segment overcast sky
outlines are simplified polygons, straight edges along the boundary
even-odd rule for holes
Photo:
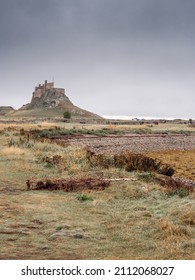
[[[195,118],[195,0],[189,0],[0,0],[0,106],[10,105],[17,109],[24,104],[30,102],[34,88],[38,83],[43,83],[46,78],[50,82],[54,76],[55,86],[65,88],[67,95],[75,105],[101,115],[121,115]]]

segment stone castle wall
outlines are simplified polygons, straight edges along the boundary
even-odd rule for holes
[[[33,98],[37,97],[40,98],[46,91],[47,90],[53,89],[54,87],[54,82],[50,82],[48,83],[46,79],[45,82],[45,83],[41,85],[40,83],[37,87],[36,86],[34,91],[33,94]]]
[[[35,91],[33,93],[33,98],[38,97],[40,98],[43,93],[43,90],[39,88],[35,88]]]

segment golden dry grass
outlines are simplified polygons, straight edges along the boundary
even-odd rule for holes
[[[176,224],[175,224],[167,218],[162,218],[159,222],[159,226],[161,231],[165,231],[165,233],[169,236],[175,235],[178,236],[186,235],[190,235],[191,232],[189,227],[183,226]]]
[[[2,149],[0,152],[1,155],[6,156],[11,156],[9,155],[18,156],[22,156],[28,154],[29,154],[28,151],[28,150],[17,147],[11,146],[12,147],[7,147]]]
[[[167,164],[170,164],[175,170],[175,176],[179,176],[195,180],[195,150],[178,151],[176,150],[171,150],[167,151],[163,151],[147,153],[146,155],[152,157],[152,158],[156,158]]]

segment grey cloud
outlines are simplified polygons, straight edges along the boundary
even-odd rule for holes
[[[146,114],[158,113],[162,115],[177,115],[194,114],[192,106],[194,99],[194,78],[195,66],[194,51],[195,43],[194,32],[195,20],[194,16],[195,8],[195,2],[190,0],[63,0],[5,0],[0,2],[0,49],[1,71],[0,80],[3,90],[10,99],[1,98],[2,103],[13,101],[11,105],[20,106],[31,98],[31,92],[35,84],[41,82],[45,79],[50,79],[54,76],[57,84],[66,88],[70,98],[78,105],[100,114],[136,114],[136,112]],[[157,105],[161,99],[161,108]],[[13,84],[8,82],[12,80]]]

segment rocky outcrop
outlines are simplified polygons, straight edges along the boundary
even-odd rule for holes
[[[52,88],[54,89],[49,89],[44,92],[40,97],[33,96],[30,104],[24,105],[22,109],[29,110],[27,109],[44,108],[53,108],[62,105],[64,102],[69,104],[71,106],[73,105],[71,101],[69,99],[64,93],[64,90],[62,89]]]
[[[32,106],[41,107],[48,107],[50,108],[58,106],[64,101],[65,102],[70,103],[70,105],[73,105],[71,101],[69,99],[65,94],[63,89],[57,89],[53,88],[55,89],[50,89],[45,92],[40,98],[33,98],[31,102]]]

